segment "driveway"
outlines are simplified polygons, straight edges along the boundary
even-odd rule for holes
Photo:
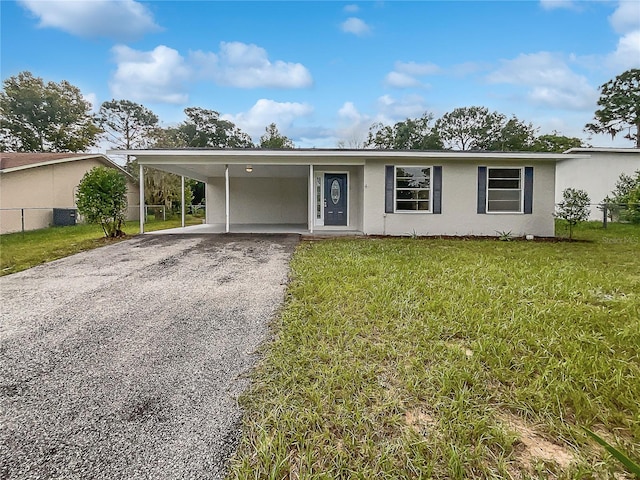
[[[145,236],[76,255],[0,279],[1,306],[0,337],[0,479],[211,479],[224,478],[228,456],[236,449],[241,431],[241,411],[236,400],[249,384],[248,373],[257,360],[256,348],[268,337],[268,323],[283,301],[290,256],[299,238],[295,236],[210,235],[206,236]]]

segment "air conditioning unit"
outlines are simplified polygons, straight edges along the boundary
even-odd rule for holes
[[[77,215],[76,209],[64,208],[53,208],[53,226],[69,226],[76,225]]]

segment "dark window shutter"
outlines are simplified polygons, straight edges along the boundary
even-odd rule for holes
[[[524,172],[524,214],[532,214],[533,204],[533,167],[525,167]]]
[[[432,212],[435,214],[442,214],[442,166],[433,166],[433,205]]]
[[[487,178],[487,166],[478,166],[478,177],[477,206],[477,214],[485,214],[486,212]]]
[[[394,213],[394,166],[388,164],[385,168],[385,213]]]

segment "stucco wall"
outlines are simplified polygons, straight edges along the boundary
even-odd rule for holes
[[[640,151],[632,152],[598,152],[584,151],[592,158],[578,159],[569,159],[563,160],[557,164],[555,197],[556,203],[562,202],[562,192],[567,188],[573,188],[585,190],[589,195],[592,204],[597,204],[612,192],[621,173],[632,175],[635,171],[640,170]],[[596,220],[602,219],[602,211],[594,205],[591,209],[591,219]]]
[[[230,182],[230,224],[307,224],[308,218],[307,208],[308,204],[307,199],[308,195],[307,178],[296,177],[292,178],[263,178],[259,177],[247,178],[231,177]],[[206,210],[207,224],[225,224],[225,178],[215,177],[208,179],[206,190]]]
[[[37,167],[0,174],[0,208],[4,209],[13,208],[40,208],[44,210],[25,210],[25,229],[29,230],[48,227],[52,222],[52,208],[75,208],[75,195],[77,186],[86,172],[96,166],[105,166],[95,158],[74,161]],[[21,212],[17,210],[0,210],[0,233],[7,233],[21,230]],[[138,205],[138,185],[128,181],[128,198],[131,205]],[[138,215],[135,209],[128,209],[132,213],[129,219],[137,219]]]
[[[415,233],[419,235],[463,235],[496,236],[497,232],[510,231],[514,235],[554,236],[554,220],[552,216],[554,205],[555,165],[551,163],[539,163],[531,162],[526,165],[534,167],[533,200],[533,214],[477,214],[477,182],[478,166],[525,166],[523,165],[485,162],[461,161],[448,163],[440,162],[442,166],[442,214],[418,213],[385,213],[385,165],[389,162],[379,161],[369,161],[364,171],[364,198],[365,210],[363,231],[368,234],[407,235]],[[412,163],[403,162],[404,166]]]

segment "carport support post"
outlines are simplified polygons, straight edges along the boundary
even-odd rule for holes
[[[181,207],[182,205],[181,212],[181,225],[183,229],[185,226],[185,177],[181,175]]]
[[[314,204],[315,200],[314,195],[314,169],[313,164],[310,164],[309,169],[309,188],[308,199],[309,197],[308,206],[308,221],[309,233],[313,233],[314,215]]]
[[[144,233],[145,209],[145,205],[144,198],[145,200],[144,183],[144,171],[143,166],[141,163],[139,166],[139,190],[140,194],[139,201],[139,210],[140,234]]]
[[[230,207],[229,203],[230,199],[229,186],[229,166],[227,163],[225,166],[225,232],[229,234],[230,228]]]

